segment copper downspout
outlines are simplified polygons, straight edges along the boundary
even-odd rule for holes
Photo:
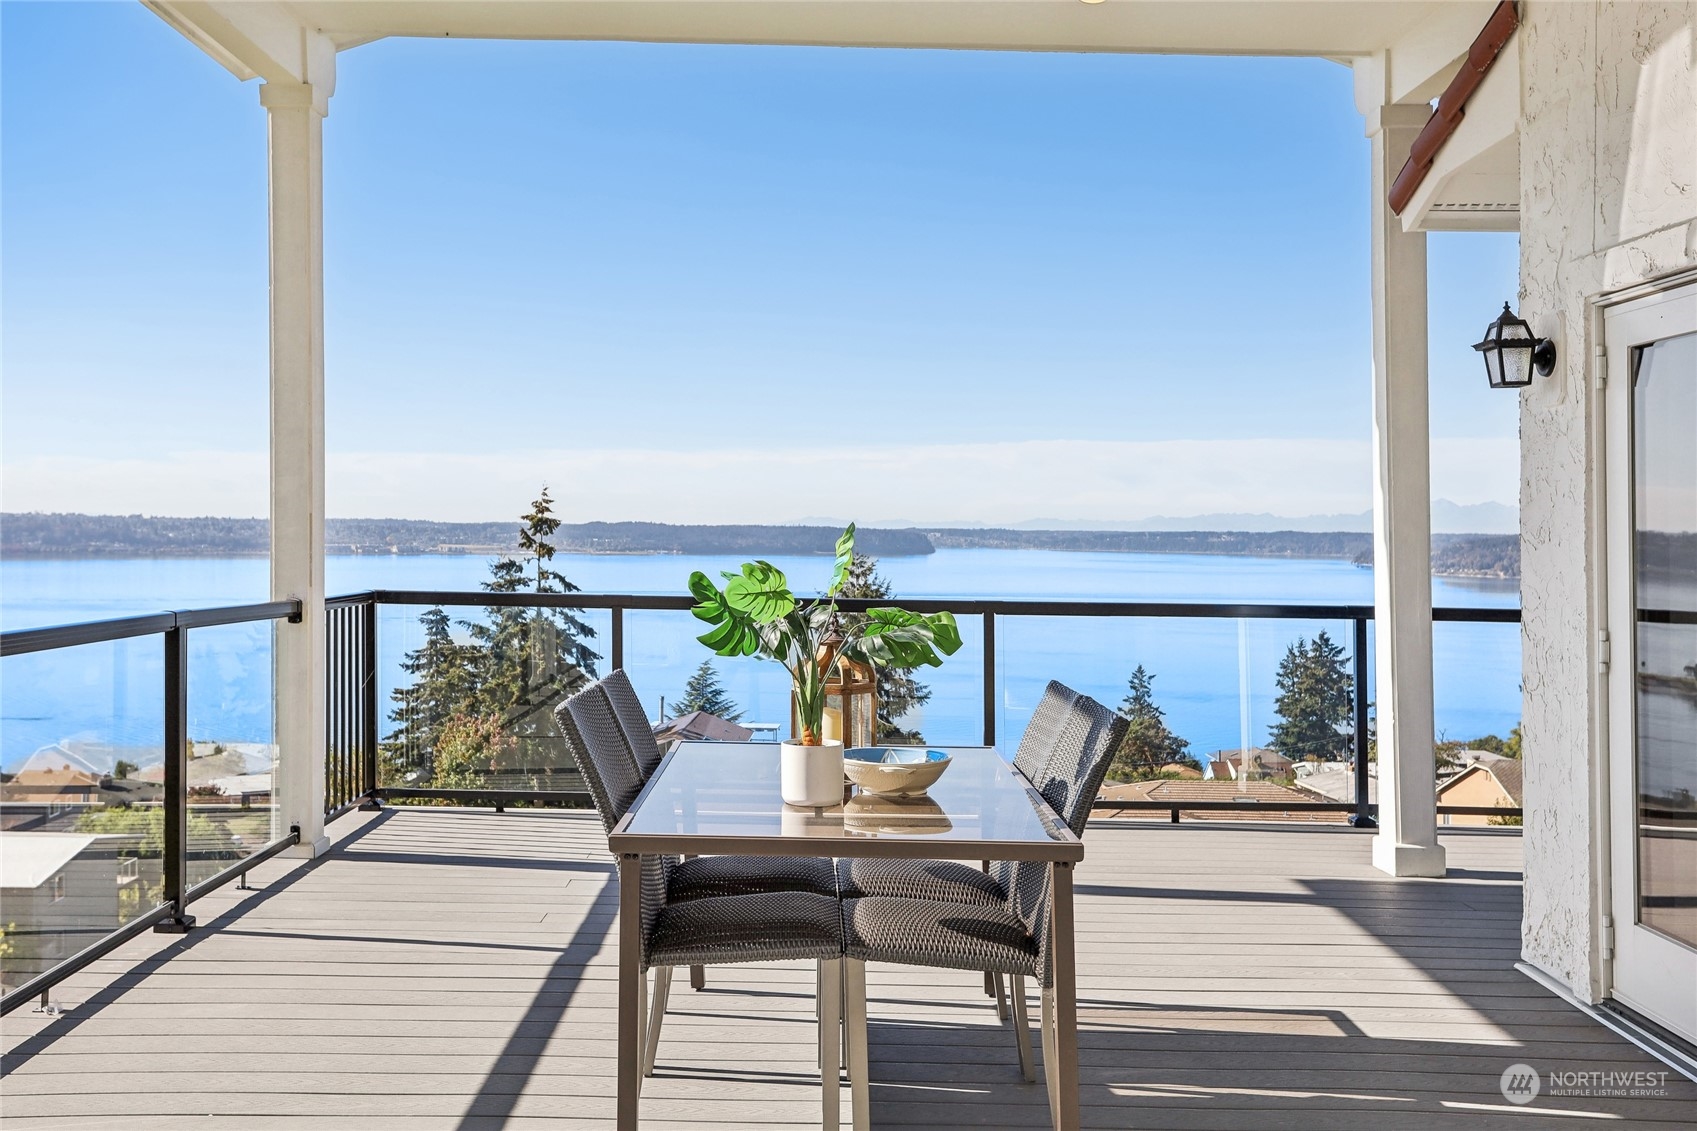
[[[1465,114],[1465,104],[1478,87],[1519,24],[1514,0],[1502,0],[1470,48],[1463,66],[1439,98],[1436,109],[1412,145],[1409,157],[1390,188],[1388,200],[1392,212],[1400,215],[1429,172],[1438,152],[1459,125]]]

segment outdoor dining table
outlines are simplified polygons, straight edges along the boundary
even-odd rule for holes
[[[609,847],[617,857],[620,883],[617,1116],[619,1131],[636,1130],[641,1073],[640,857],[661,854],[720,854],[1048,862],[1052,880],[1052,911],[1048,918],[1056,1011],[1055,1062],[1043,1067],[1051,1076],[1055,1127],[1075,1131],[1079,1122],[1072,868],[1083,858],[1083,844],[1017,770],[992,747],[945,747],[953,762],[924,798],[893,803],[860,792],[840,806],[800,809],[784,804],[779,791],[779,744],[684,742],[668,754],[609,837]],[[868,1115],[857,1112],[856,1123],[864,1126]]]

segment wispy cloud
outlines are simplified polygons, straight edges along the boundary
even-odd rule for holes
[[[1261,439],[1228,441],[1054,441],[906,446],[893,444],[699,451],[636,449],[530,449],[497,454],[436,452],[346,452],[329,457],[327,512],[334,515],[486,521],[511,514],[547,482],[568,521],[637,519],[676,522],[774,522],[821,514],[1005,524],[1037,518],[1113,522],[1154,516],[1247,511],[1292,515],[1360,511],[1370,506],[1371,450],[1365,441]],[[194,451],[152,460],[65,456],[35,457],[6,464],[1,502],[7,510],[71,510],[91,512],[254,515],[266,512],[266,460],[256,453]],[[1433,449],[1433,494],[1460,502],[1515,501],[1518,479],[1517,449],[1513,440],[1437,440]]]

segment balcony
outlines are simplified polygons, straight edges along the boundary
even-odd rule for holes
[[[5,1023],[7,1126],[181,1127],[187,1119],[380,1128],[609,1126],[613,1112],[617,884],[597,819],[585,812],[398,808],[340,818],[331,852],[312,861],[271,858],[250,872],[251,892],[226,886],[196,904],[201,926],[188,937],[141,935],[51,991],[59,1015],[18,1010]],[[1498,1089],[1503,1070],[1520,1061],[1548,1070],[1666,1072],[1659,1062],[1520,974],[1520,837],[1510,828],[1445,832],[1451,875],[1442,881],[1393,880],[1371,866],[1369,835],[1344,827],[1112,822],[1093,823],[1078,880],[1079,1012],[1084,1126],[1160,1128],[1530,1126]],[[798,963],[712,969],[705,992],[676,992],[654,1076],[644,1086],[644,1126],[817,1126],[817,1074],[811,1062],[812,971]],[[874,1126],[1048,1126],[1043,1088],[1022,1084],[1008,1038],[976,975],[872,966],[870,1047]],[[1541,1119],[1600,1117],[1628,1127],[1682,1123],[1697,1090],[1672,1073],[1663,1099],[1541,1099]]]

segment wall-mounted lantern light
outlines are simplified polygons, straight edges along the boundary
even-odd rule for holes
[[[1492,388],[1520,388],[1531,384],[1533,370],[1545,377],[1553,371],[1556,359],[1555,344],[1549,339],[1535,338],[1527,322],[1515,316],[1506,301],[1501,315],[1488,326],[1483,340],[1472,347],[1484,356],[1488,379]]]

